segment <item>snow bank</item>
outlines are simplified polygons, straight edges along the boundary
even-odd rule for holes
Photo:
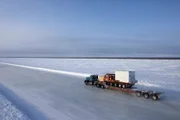
[[[0,89],[1,93],[5,96],[4,98],[0,93],[0,101],[1,99],[0,106],[0,120],[12,120],[10,119],[14,120],[15,118],[23,120],[31,120],[29,119],[36,120],[47,120],[47,118],[38,110],[32,105],[28,103],[17,95],[12,91],[6,87],[4,85],[0,84]],[[23,113],[19,112],[22,111],[23,111]],[[15,109],[18,108],[19,110]],[[7,99],[5,99],[6,96]]]
[[[12,119],[19,120],[30,120],[29,118],[20,111],[8,100],[7,100],[5,96],[0,93],[0,120],[14,120]]]

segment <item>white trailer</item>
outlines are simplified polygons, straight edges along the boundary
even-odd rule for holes
[[[128,83],[133,84],[137,83],[137,81],[135,77],[135,71],[131,71],[117,70],[119,71],[115,71],[115,80],[119,81],[120,82]]]

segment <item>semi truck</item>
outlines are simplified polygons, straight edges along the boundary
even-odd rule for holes
[[[135,78],[135,71],[123,71],[117,70],[119,71],[115,71],[115,74],[109,73],[108,73],[105,75],[104,76],[92,75],[91,76],[86,78],[87,82],[89,81],[87,80],[91,80],[95,81],[94,80],[102,82],[105,82],[105,84],[116,87],[125,88],[130,88],[135,85],[136,82],[137,84],[137,80]],[[94,82],[91,83],[94,84]]]
[[[138,82],[135,78],[135,71],[121,71],[117,70],[119,71],[115,71],[115,74],[109,73],[105,74],[104,76],[92,75],[91,75],[84,80],[85,85],[90,85],[98,87],[96,88],[109,89],[114,90],[118,90],[123,92],[132,93],[136,94],[137,97],[141,97],[142,96],[147,99],[150,98],[154,100],[158,100],[163,93],[163,92],[154,91],[150,90],[141,90],[132,88],[132,86],[133,86]]]

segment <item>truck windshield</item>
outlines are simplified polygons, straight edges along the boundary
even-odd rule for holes
[[[94,79],[98,79],[98,77],[99,76],[95,75],[91,77]]]

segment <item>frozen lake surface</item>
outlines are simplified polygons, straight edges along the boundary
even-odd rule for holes
[[[115,120],[123,119],[132,120],[153,120],[167,120],[171,119],[175,120],[179,120],[180,116],[179,114],[180,108],[180,83],[179,78],[180,61],[168,60],[95,60],[77,60],[55,59],[1,59],[0,61],[16,64],[52,69],[76,72],[86,74],[90,74],[97,73],[102,75],[108,72],[114,72],[115,69],[136,70],[136,77],[139,81],[137,87],[143,88],[156,89],[166,93],[160,101],[146,100],[142,98],[137,98],[136,96],[115,91],[98,89],[90,86],[85,86],[83,82],[84,81],[84,77],[73,76],[53,73],[42,71],[23,68],[0,64],[0,68],[1,78],[0,83],[11,90],[21,98],[22,98],[42,113],[36,114],[27,114],[30,115],[35,115],[37,118],[44,115],[50,119],[79,120],[110,120],[108,119]],[[28,104],[22,111],[28,112],[29,106]],[[16,105],[21,107],[21,104]]]
[[[52,69],[59,70],[75,72],[87,74],[96,74],[103,75],[109,72],[110,73],[114,73],[115,70],[132,70],[136,71],[136,79],[140,82],[138,82],[137,86],[144,87],[148,87],[161,88],[180,92],[180,60],[128,60],[122,59],[118,60],[108,59],[56,59],[26,58],[11,58],[7,59],[7,58],[2,59],[1,57],[0,61],[10,63],[24,65],[36,67]]]

